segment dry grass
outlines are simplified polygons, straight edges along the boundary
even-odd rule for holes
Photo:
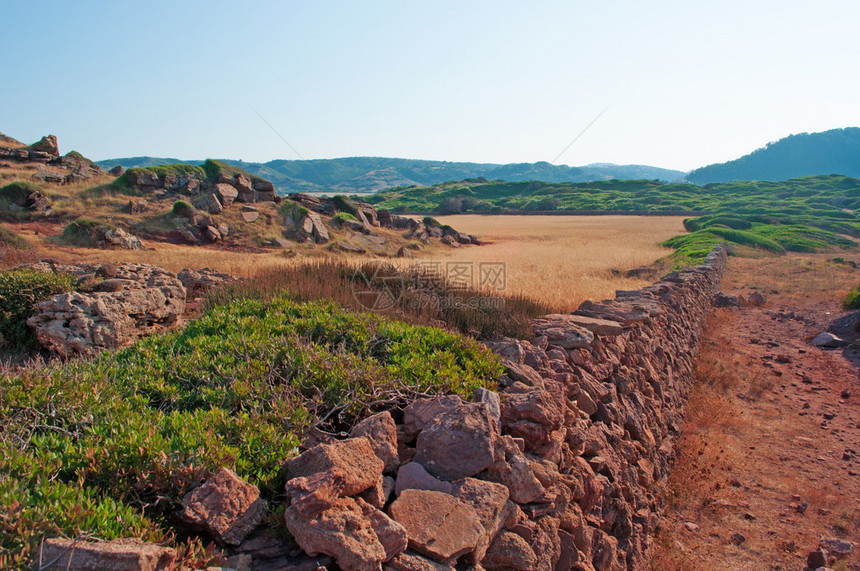
[[[617,289],[637,289],[653,282],[653,275],[640,279],[615,276],[611,270],[625,271],[649,265],[672,252],[656,244],[683,231],[682,217],[601,216],[498,216],[458,215],[437,218],[444,224],[448,224],[460,231],[478,235],[489,243],[478,248],[462,248],[432,253],[436,259],[507,263],[507,293],[527,295],[539,301],[556,305],[562,310],[573,311],[585,299],[597,300],[613,297]]]

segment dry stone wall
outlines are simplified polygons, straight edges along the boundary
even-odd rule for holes
[[[346,439],[319,443],[285,465],[288,472],[286,526],[306,553],[331,557],[344,570],[480,569],[562,571],[645,569],[662,505],[659,490],[667,477],[682,422],[683,408],[693,382],[692,367],[703,325],[718,289],[726,261],[725,247],[720,246],[699,266],[669,274],[653,285],[636,291],[618,291],[615,300],[585,303],[571,315],[549,315],[535,321],[535,340],[504,339],[490,344],[506,365],[499,393],[479,389],[471,403],[452,396],[415,401],[400,414],[381,413],[365,421]]]

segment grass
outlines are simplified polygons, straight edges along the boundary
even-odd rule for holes
[[[389,407],[414,394],[457,393],[467,397],[478,386],[492,387],[502,370],[496,356],[473,340],[436,329],[400,323],[371,314],[349,313],[329,303],[300,303],[277,297],[270,301],[242,300],[215,307],[182,331],[147,338],[126,349],[87,361],[76,360],[0,377],[0,412],[5,420],[0,435],[0,564],[27,567],[30,550],[45,536],[90,534],[107,539],[124,535],[171,542],[174,535],[168,516],[188,490],[220,466],[227,466],[258,487],[276,510],[284,483],[280,463],[295,454],[302,430],[319,421],[336,431],[382,406]]]
[[[340,212],[333,216],[331,220],[332,224],[337,227],[341,227],[345,221],[350,220],[357,221],[356,217],[349,213],[345,212]]]
[[[0,346],[17,351],[28,351],[36,348],[36,340],[32,330],[26,325],[26,320],[33,315],[35,304],[58,294],[73,290],[74,277],[67,274],[55,274],[26,269],[7,271],[0,273]]]
[[[553,305],[534,301],[523,295],[493,295],[486,290],[454,288],[443,276],[421,276],[415,266],[397,266],[384,262],[366,262],[362,264],[352,264],[339,260],[326,259],[292,266],[278,266],[257,271],[250,279],[230,284],[211,293],[207,300],[207,307],[215,307],[241,299],[267,300],[284,294],[297,301],[332,300],[341,306],[359,311],[371,309],[380,314],[417,324],[442,324],[454,331],[480,338],[507,336],[527,337],[533,335],[528,319],[553,312]]]
[[[574,311],[585,299],[598,300],[614,297],[616,290],[638,289],[653,282],[653,272],[644,277],[626,277],[626,271],[654,265],[657,260],[671,254],[671,250],[657,244],[682,230],[682,219],[678,217],[590,216],[494,216],[459,215],[438,217],[439,224],[449,225],[463,232],[480,236],[484,244],[479,247],[446,249],[430,254],[419,254],[420,259],[439,262],[444,269],[448,263],[466,262],[478,280],[482,264],[503,263],[505,272],[504,294],[521,295],[562,312]]]

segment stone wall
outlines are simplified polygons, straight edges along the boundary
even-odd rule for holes
[[[415,401],[400,414],[381,413],[364,422],[345,440],[334,440],[311,447],[288,465],[286,525],[306,553],[330,555],[344,569],[451,569],[455,568],[544,570],[645,569],[662,505],[660,490],[667,478],[687,399],[693,382],[692,368],[702,328],[726,265],[726,250],[721,245],[699,266],[669,274],[651,286],[635,291],[619,291],[613,300],[585,303],[571,315],[549,315],[535,321],[536,338],[530,341],[506,339],[489,344],[505,363],[500,392],[479,391],[471,403],[454,396]]]

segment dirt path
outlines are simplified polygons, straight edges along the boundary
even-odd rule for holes
[[[716,311],[705,337],[696,372],[701,381],[690,401],[686,427],[670,484],[669,501],[657,556],[652,565],[655,569],[805,569],[809,552],[818,548],[820,539],[841,539],[854,543],[854,554],[828,562],[835,569],[860,569],[860,384],[854,350],[813,348],[807,341],[842,313],[836,301],[819,301],[834,295],[800,296],[775,290],[766,306]],[[744,279],[729,279],[724,291],[741,294]]]

